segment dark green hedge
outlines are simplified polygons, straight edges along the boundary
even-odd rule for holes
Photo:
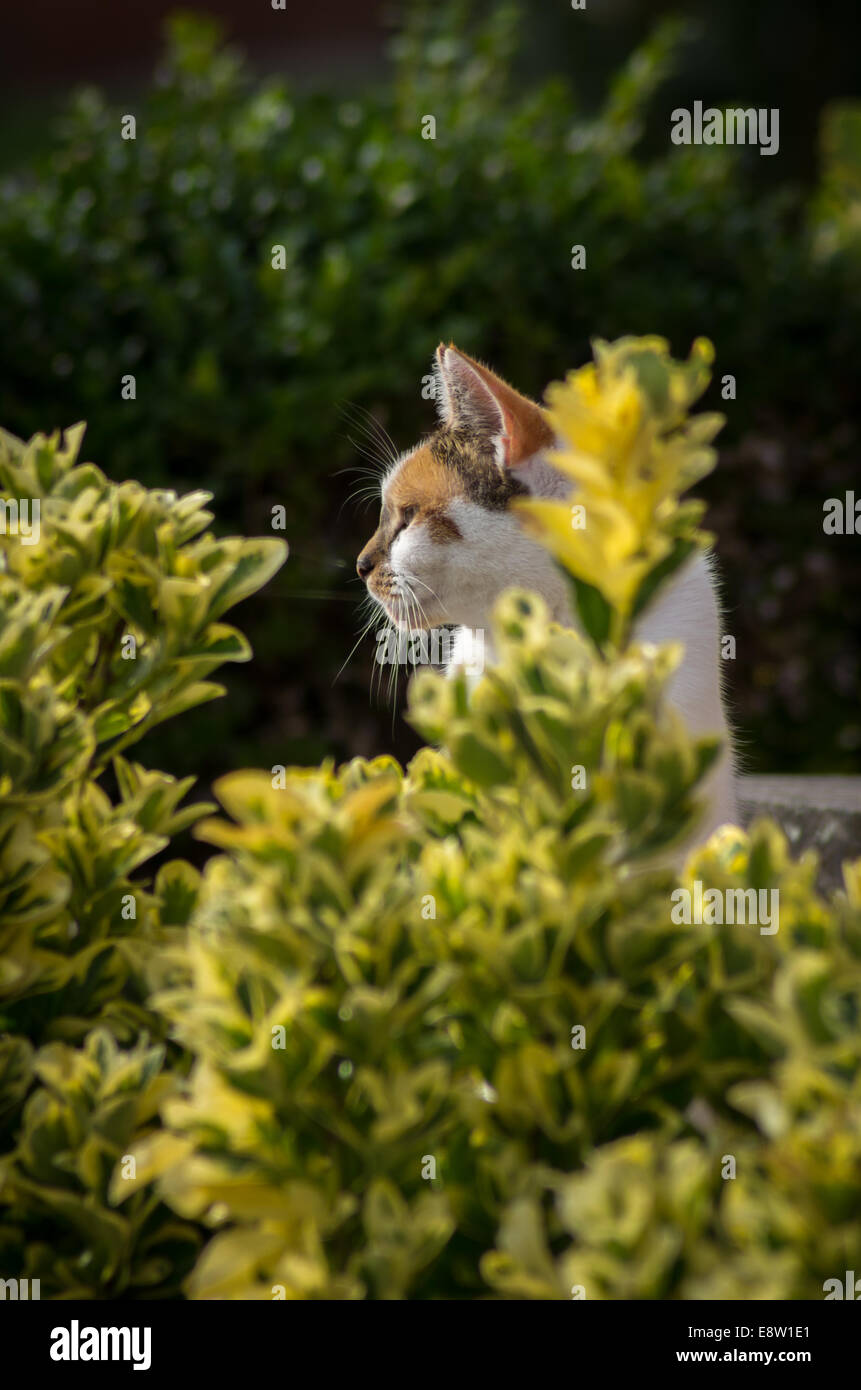
[[[372,526],[370,516],[342,506],[354,480],[340,472],[358,461],[340,405],[347,400],[377,413],[402,448],[432,422],[420,385],[436,342],[452,338],[534,393],[587,357],[589,338],[658,331],[682,354],[704,328],[716,345],[715,377],[736,376],[737,401],[707,400],[728,412],[722,465],[706,490],[724,561],[730,629],[739,639],[732,691],[755,766],[848,771],[858,759],[857,662],[849,640],[861,601],[855,538],[822,536],[822,501],[851,487],[858,449],[857,364],[861,357],[858,251],[840,222],[841,199],[782,187],[763,191],[755,154],[716,147],[667,148],[657,159],[638,153],[643,120],[660,103],[663,79],[683,57],[683,35],[666,26],[619,73],[598,116],[585,116],[559,81],[524,87],[516,75],[517,7],[501,6],[480,32],[466,25],[464,5],[412,5],[390,78],[356,97],[253,79],[206,21],[175,21],[164,66],[136,105],[137,140],[120,139],[121,109],[90,90],[72,103],[47,162],[7,185],[0,220],[0,416],[21,435],[88,417],[92,453],[148,485],[207,486],[234,524],[259,533],[276,502],[286,505],[292,562],[263,598],[251,626],[258,667],[232,679],[232,700],[203,713],[192,731],[160,733],[153,757],[209,775],[229,762],[315,761],[323,755],[412,750],[411,735],[367,701],[372,643],[332,682],[359,629],[352,559]],[[587,247],[587,271],[569,268],[574,243]],[[121,400],[122,374],[136,375],[137,400]],[[287,269],[270,267],[274,244],[286,246]],[[437,139],[420,138],[425,114],[437,118]]]

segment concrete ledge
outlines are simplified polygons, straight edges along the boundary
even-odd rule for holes
[[[861,777],[833,776],[762,775],[742,777],[738,786],[742,822],[746,825],[759,816],[770,816],[782,827],[795,856],[809,848],[815,849],[820,857],[820,887],[824,892],[842,886],[841,864],[843,860],[861,857]]]

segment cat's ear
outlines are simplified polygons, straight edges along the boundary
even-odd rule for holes
[[[541,409],[532,401],[518,393],[493,372],[454,347],[441,344],[436,354],[437,405],[443,424],[449,428],[458,428],[482,435],[492,440],[498,463],[504,468],[516,467],[541,449],[553,443],[553,434]]]

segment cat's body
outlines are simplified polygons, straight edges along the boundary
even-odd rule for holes
[[[439,347],[436,362],[441,428],[391,467],[382,484],[382,509],[379,528],[359,557],[357,568],[371,594],[400,628],[458,625],[452,667],[457,667],[470,643],[469,630],[484,630],[486,660],[494,660],[490,641],[492,609],[498,596],[510,586],[538,591],[559,623],[576,627],[567,581],[544,547],[527,535],[509,503],[524,494],[565,498],[572,484],[547,461],[555,441],[542,410],[457,349]],[[685,655],[668,692],[692,734],[718,734],[724,748],[706,783],[707,812],[697,831],[700,836],[737,817],[730,734],[721,694],[719,603],[709,557],[693,557],[668,583],[645,612],[635,630],[636,641],[657,643],[683,642]]]

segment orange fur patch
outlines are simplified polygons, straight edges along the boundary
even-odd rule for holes
[[[425,524],[434,540],[445,541],[459,539],[461,534],[455,523],[446,514],[446,504],[464,494],[460,479],[435,456],[429,446],[421,446],[400,467],[392,479],[386,494],[386,504],[393,509],[416,508],[418,522]]]
[[[435,457],[429,446],[424,445],[403,462],[387,487],[386,500],[391,506],[401,508],[411,506],[423,510],[428,507],[439,507],[462,493],[457,476]]]

